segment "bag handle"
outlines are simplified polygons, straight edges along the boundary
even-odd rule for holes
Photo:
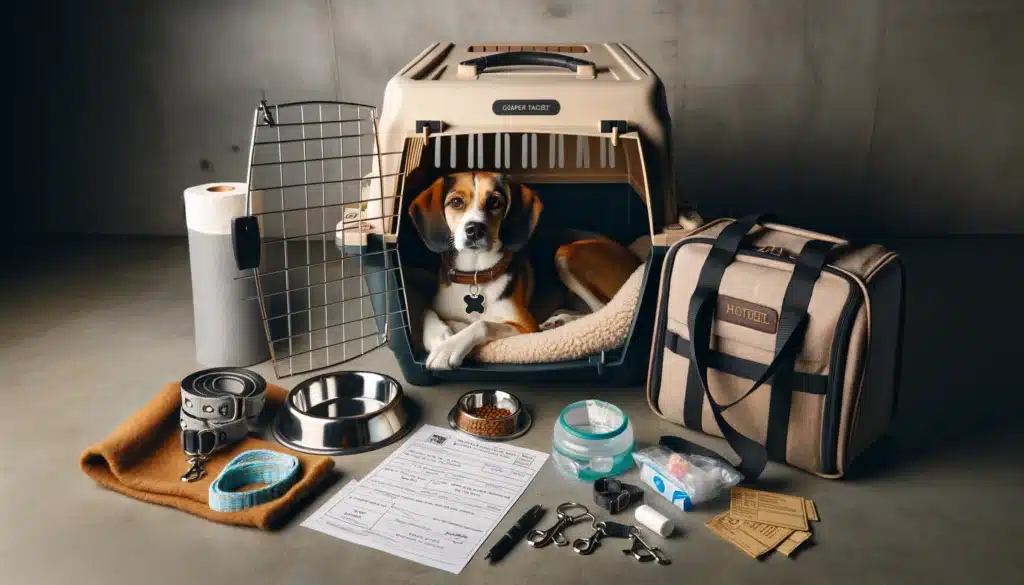
[[[735,243],[736,249],[747,247],[747,234],[755,225],[766,229],[785,233],[810,240],[819,240],[831,243],[838,247],[850,247],[850,242],[845,239],[784,224],[778,222],[778,218],[773,214],[750,214],[736,220],[724,229],[719,238],[730,251]],[[732,229],[732,225],[737,227]]]
[[[761,225],[767,229],[782,232],[812,240],[821,240],[833,243],[838,246],[849,247],[849,241],[838,237],[802,229],[787,225],[773,222],[766,222]]]
[[[535,51],[511,51],[487,55],[459,62],[458,71],[459,77],[467,77],[474,78],[480,73],[494,67],[511,66],[545,66],[561,68],[576,73],[578,77],[589,78],[595,77],[596,70],[593,62],[561,54]]]
[[[829,253],[840,244],[823,240],[810,240],[803,248],[796,260],[796,264],[785,293],[779,323],[774,357],[751,387],[737,399],[725,405],[718,404],[710,392],[707,379],[707,364],[718,292],[725,270],[733,261],[740,245],[753,225],[764,223],[766,215],[754,215],[742,218],[726,227],[716,240],[700,274],[695,292],[691,298],[688,319],[691,355],[700,383],[723,436],[741,459],[737,467],[747,480],[757,479],[767,464],[767,451],[764,446],[740,433],[725,420],[723,412],[745,399],[784,367],[791,368],[802,345],[808,319],[807,309],[813,289]]]

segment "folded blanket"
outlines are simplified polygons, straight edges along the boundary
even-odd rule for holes
[[[199,480],[191,483],[182,482],[179,477],[190,467],[180,446],[179,412],[180,404],[180,383],[166,385],[145,407],[131,415],[104,440],[88,448],[80,457],[80,465],[84,472],[104,487],[143,501],[175,508],[218,523],[272,529],[281,525],[298,506],[299,501],[317,487],[333,468],[334,462],[332,458],[298,453],[255,437],[249,437],[227,449],[218,452],[203,465],[208,474]],[[282,497],[259,506],[235,512],[215,512],[208,507],[208,488],[227,463],[239,453],[253,449],[268,449],[295,455],[301,463],[300,478]],[[262,420],[271,420],[277,409],[283,405],[287,392],[281,387],[269,384]]]

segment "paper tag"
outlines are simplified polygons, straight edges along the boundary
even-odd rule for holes
[[[809,529],[803,497],[785,495],[746,488],[734,487],[731,491],[729,515],[735,519],[762,523],[805,531]]]
[[[721,537],[739,548],[745,553],[755,559],[772,550],[792,535],[794,530],[760,523],[743,521],[730,516],[730,512],[723,512],[706,522],[706,526]]]
[[[344,207],[342,219],[342,229],[347,232],[351,231],[368,232],[373,228],[372,223],[363,220],[365,213],[361,207],[357,205],[349,206]]]
[[[808,499],[804,499],[804,503],[805,511],[808,520],[818,522],[816,521],[820,521],[816,507],[813,501]]]
[[[804,531],[794,531],[789,537],[778,546],[776,550],[788,557],[798,548],[811,537],[811,533]]]
[[[356,222],[360,221],[363,215],[361,207],[356,206],[350,207],[345,207],[343,213],[343,223],[347,224]]]

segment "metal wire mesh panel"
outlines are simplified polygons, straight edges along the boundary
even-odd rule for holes
[[[381,170],[398,164],[381,165],[381,156],[398,156],[402,153],[379,153],[376,131],[376,112],[372,106],[339,102],[306,102],[261,106],[256,110],[250,154],[248,213],[259,218],[261,243],[260,265],[255,270],[256,285],[276,375],[283,377],[314,371],[350,360],[385,343],[389,329],[403,326],[403,320],[394,318],[390,294],[402,287],[396,250],[372,245],[359,212],[370,199],[392,197],[394,193],[384,193]]]

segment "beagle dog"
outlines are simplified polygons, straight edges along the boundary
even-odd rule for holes
[[[408,213],[426,247],[441,256],[438,288],[423,318],[422,335],[427,369],[440,370],[456,368],[477,348],[493,340],[555,327],[603,307],[641,262],[629,249],[601,235],[567,231],[543,235],[534,233],[544,206],[534,191],[496,172],[463,172],[440,177],[410,203]]]

